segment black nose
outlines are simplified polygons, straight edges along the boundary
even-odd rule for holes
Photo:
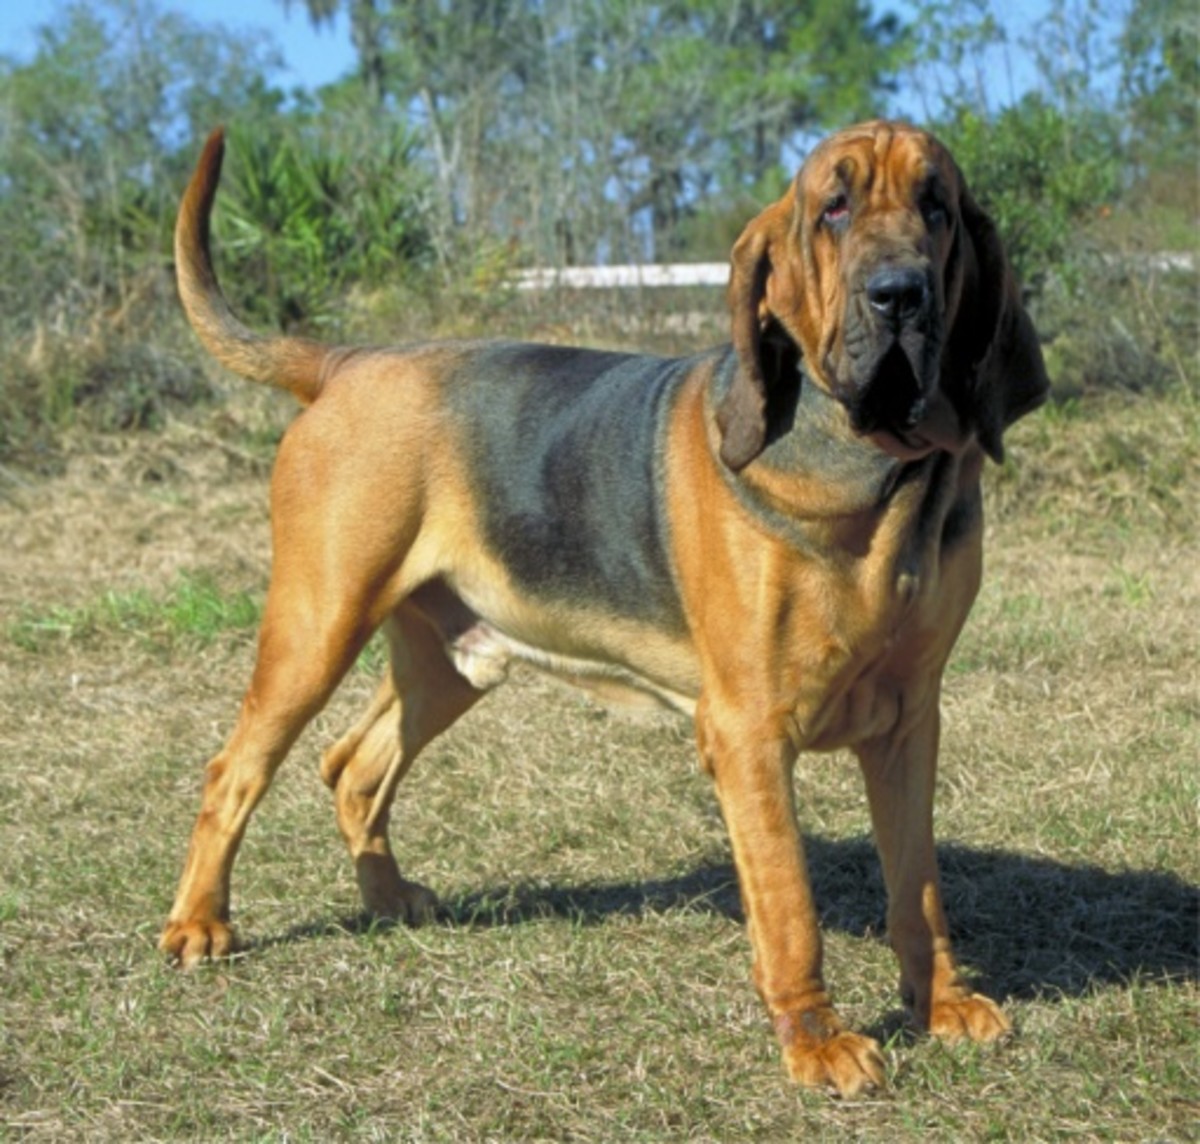
[[[897,324],[910,320],[922,312],[926,307],[928,295],[927,277],[920,269],[888,267],[874,273],[867,281],[866,290],[869,303],[876,313],[890,323]]]

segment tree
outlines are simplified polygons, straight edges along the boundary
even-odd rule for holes
[[[1200,124],[1197,117],[1200,106],[1200,13],[1190,0],[1135,0],[1120,39],[1122,65],[1121,98],[1128,115],[1135,153],[1141,165],[1157,163],[1190,171],[1193,181],[1200,158]]]
[[[706,197],[759,183],[808,130],[875,111],[899,46],[899,25],[894,16],[875,20],[866,2],[837,0],[565,0],[557,5],[518,0],[373,0],[371,52],[379,52],[382,105],[418,129],[440,190],[440,243],[448,259],[454,237],[471,249],[496,234],[517,238],[539,261],[666,256],[688,241],[687,220]],[[343,7],[354,19],[358,5],[322,0],[306,5],[312,20],[324,20]],[[360,71],[373,68],[360,46]]]
[[[1007,63],[1008,35],[990,0],[918,0],[913,6],[913,18],[903,31],[906,85],[919,97],[925,121],[933,123],[964,112],[983,117],[992,114],[998,63]]]
[[[376,0],[301,0],[311,23],[317,28],[333,24],[338,11],[344,8],[349,16],[351,40],[359,60],[359,73],[369,104],[379,107],[384,101],[388,88],[384,46],[384,25]],[[279,0],[285,12],[290,12],[297,0]]]
[[[37,50],[29,64],[0,63],[0,227],[8,238],[0,249],[0,304],[9,315],[33,309],[45,316],[94,305],[97,298],[120,299],[139,269],[165,250],[176,193],[191,157],[190,142],[228,115],[249,123],[276,113],[281,97],[265,79],[278,63],[265,44],[204,30],[183,16],[162,10],[148,0],[109,0],[66,5],[54,22],[39,29]]]

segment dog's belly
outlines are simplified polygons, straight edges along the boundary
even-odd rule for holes
[[[514,661],[522,662],[590,691],[603,700],[621,705],[637,706],[656,705],[689,715],[694,714],[695,699],[620,664],[550,652],[523,642],[507,634],[486,621],[481,620],[448,643],[448,650],[457,670],[477,689],[488,690],[504,682]]]
[[[610,704],[665,707],[691,716],[700,686],[695,655],[690,643],[629,620],[607,616],[600,622],[586,613],[565,613],[560,606],[540,604],[506,590],[498,576],[471,584],[455,583],[454,588],[441,576],[425,583],[409,600],[439,632],[447,653],[458,672],[479,690],[487,691],[506,681],[513,663],[524,663],[587,690]]]

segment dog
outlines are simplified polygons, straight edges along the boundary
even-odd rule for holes
[[[981,582],[981,474],[986,458],[1002,460],[1004,430],[1043,400],[1048,388],[1041,353],[994,225],[975,202],[948,150],[925,131],[877,120],[834,133],[811,151],[785,196],[750,222],[731,252],[731,344],[692,357],[672,358],[500,341],[433,342],[404,348],[343,347],[249,331],[225,303],[212,266],[208,229],[224,151],[221,131],[210,136],[182,202],[176,233],[177,280],[188,320],[214,358],[246,378],[283,387],[307,407],[283,436],[271,484],[273,567],[252,678],[233,735],[207,768],[201,807],[160,949],[184,967],[231,952],[230,873],[250,815],[303,726],[321,709],[372,633],[384,629],[391,669],[363,717],[321,760],[368,912],[416,923],[436,907],[432,892],[401,877],[386,834],[393,793],[420,750],[523,662],[607,692],[648,696],[693,718],[701,766],[712,778],[731,843],[753,951],[753,976],[793,1079],[850,1097],[886,1083],[878,1043],[843,1027],[824,984],[820,935],[793,802],[792,771],[798,752],[851,748],[860,763],[887,889],[889,937],[900,963],[902,996],[918,1024],[939,1037],[994,1041],[1011,1030],[1003,1011],[961,977],[940,898],[932,824],[942,672]]]

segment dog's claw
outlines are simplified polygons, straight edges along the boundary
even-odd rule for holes
[[[188,971],[204,961],[228,957],[236,949],[236,941],[233,929],[227,922],[214,921],[169,922],[160,938],[159,949],[166,954],[172,963]]]
[[[981,1043],[997,1042],[1006,1038],[1013,1032],[1011,1022],[996,1003],[982,994],[970,993],[963,997],[937,1003],[932,1006],[928,1026],[931,1034],[949,1042],[969,1040]]]
[[[878,1043],[871,1038],[849,1032],[841,1032],[818,1044],[793,1043],[784,1049],[785,1066],[792,1079],[807,1086],[831,1089],[844,1099],[854,1099],[886,1088],[885,1062]]]

